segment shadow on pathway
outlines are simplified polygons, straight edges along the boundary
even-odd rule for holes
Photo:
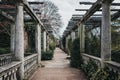
[[[68,55],[64,53],[61,49],[57,48],[56,48],[54,52],[54,56],[53,60],[46,61],[42,61],[42,64],[46,66],[44,68],[40,68],[35,72],[31,78],[31,80],[86,80],[84,77],[83,73],[81,73],[83,72],[79,70],[74,68],[69,67],[69,62],[66,58],[67,56]]]

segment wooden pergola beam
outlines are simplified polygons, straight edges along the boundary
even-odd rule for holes
[[[34,12],[30,7],[29,3],[26,1],[24,1],[24,7],[27,13],[37,22],[42,26],[42,28],[46,30],[47,31],[43,24]]]
[[[91,8],[90,6],[90,8],[84,15],[80,22],[81,23],[87,21],[88,18],[93,15],[96,11],[100,9],[102,5],[101,6],[101,2],[105,2],[107,0],[97,0]],[[109,3],[112,3],[113,0],[110,0]]]
[[[88,11],[90,9],[75,9],[75,11]],[[111,9],[111,11],[119,11],[120,9]],[[96,10],[98,11],[102,11],[102,9],[98,9],[100,10]]]
[[[79,4],[91,5],[95,5],[94,4],[93,2],[79,2]],[[112,6],[120,6],[120,3],[111,3]]]
[[[81,14],[74,14],[71,16],[75,17],[84,16],[84,14],[79,15]],[[100,14],[93,14],[95,15],[91,15],[94,16],[103,16]]]
[[[0,2],[0,5],[15,5],[15,2],[11,1],[9,2]]]
[[[118,18],[119,16],[120,18],[120,9],[119,11],[115,13],[112,15],[111,14],[111,19],[112,21]]]
[[[37,1],[33,2],[27,2],[30,4],[43,4],[45,2],[40,2]]]
[[[7,19],[13,22],[14,22],[15,19],[10,15],[5,12],[1,10],[0,11],[0,15],[1,15]]]
[[[101,0],[97,0],[93,6],[87,11],[81,20],[80,23],[83,22],[84,22],[91,16],[98,10],[101,8]]]

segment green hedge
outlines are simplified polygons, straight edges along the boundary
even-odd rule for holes
[[[51,60],[53,57],[53,51],[49,50],[47,51],[42,51],[41,59],[44,60]]]
[[[77,39],[76,39],[72,42],[71,51],[71,58],[70,63],[71,67],[80,68],[82,63],[83,63],[83,60],[81,55],[80,54],[80,41],[78,37]]]
[[[55,50],[56,44],[54,42],[49,45],[49,49],[53,51]]]

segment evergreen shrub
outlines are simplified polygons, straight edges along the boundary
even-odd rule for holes
[[[51,60],[53,57],[53,51],[49,50],[47,51],[42,51],[41,59],[44,60]]]
[[[70,62],[71,67],[80,68],[82,63],[83,63],[83,60],[81,55],[80,54],[80,41],[78,37],[77,39],[76,39],[72,42],[71,51],[71,55],[70,53],[71,57]]]

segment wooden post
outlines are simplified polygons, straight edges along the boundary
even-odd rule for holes
[[[24,78],[24,21],[23,8],[23,4],[22,3],[18,3],[17,6],[17,12],[15,26],[15,34],[16,32],[15,37],[15,55],[16,59],[21,61],[21,62],[20,69],[19,67],[17,74],[19,75],[16,75],[20,77],[16,77],[20,80],[23,80]]]
[[[39,24],[37,24],[36,29],[36,49],[38,56],[38,61],[37,59],[38,65],[39,67],[41,60],[41,28]]]
[[[46,51],[46,40],[47,36],[46,35],[46,31],[43,31],[43,50]]]
[[[84,53],[85,49],[85,27],[82,22],[79,27],[79,31],[80,41],[80,52],[83,53]]]
[[[11,25],[11,44],[10,42],[11,46],[10,44],[11,48],[11,53],[14,53],[14,50],[15,46],[14,48],[15,44],[15,24],[13,22]]]
[[[101,34],[101,57],[103,61],[107,61],[111,60],[111,22],[110,9],[110,5],[109,0],[107,0],[103,3],[102,4],[102,21]]]

